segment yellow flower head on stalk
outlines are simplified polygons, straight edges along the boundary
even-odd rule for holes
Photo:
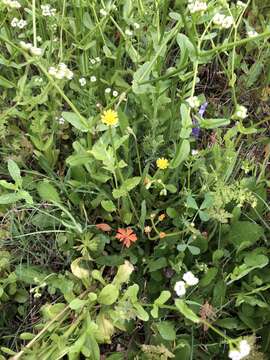
[[[103,123],[109,126],[113,126],[117,124],[118,122],[118,116],[117,112],[111,109],[107,110],[104,110],[103,114],[101,115],[101,119]]]
[[[168,159],[167,159],[163,157],[162,158],[158,158],[156,162],[156,164],[159,169],[163,170],[167,168],[168,168],[169,164],[169,163]]]

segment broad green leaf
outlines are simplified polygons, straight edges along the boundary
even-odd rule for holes
[[[176,168],[183,162],[188,158],[190,151],[190,144],[188,140],[184,139],[177,145],[177,147],[174,159],[172,161],[170,167],[174,169],[175,168]]]
[[[109,211],[107,212],[112,212],[116,211],[116,208],[114,204],[111,200],[103,200],[102,199],[101,204],[104,210]]]
[[[201,119],[199,122],[199,124],[201,128],[210,129],[214,129],[222,126],[226,126],[230,124],[230,119],[222,118],[217,118],[213,119]]]
[[[185,300],[178,299],[174,301],[177,308],[186,318],[195,323],[199,323],[200,322],[200,318],[188,307],[184,301]]]
[[[171,293],[169,291],[165,290],[163,291],[162,291],[159,297],[154,301],[153,308],[151,311],[151,313],[152,317],[157,318],[158,316],[158,314],[159,306],[164,304],[164,303],[168,301],[168,300],[171,296]]]
[[[95,336],[97,340],[98,341],[102,343],[111,343],[111,336],[113,335],[114,331],[114,327],[112,322],[107,316],[104,312],[101,312],[97,315],[96,322],[98,326],[98,331],[96,331]]]
[[[153,272],[157,270],[161,269],[167,266],[167,261],[165,257],[160,257],[160,258],[153,260],[151,260],[148,262],[149,272]]]
[[[83,132],[87,132],[90,130],[86,120],[80,117],[76,113],[72,112],[62,112],[62,115],[64,119],[77,129]]]
[[[198,206],[195,200],[192,196],[193,195],[188,195],[187,197],[186,204],[188,208],[191,208],[197,210],[198,208]]]
[[[134,188],[140,183],[141,179],[141,177],[135,177],[128,179],[124,181],[123,185],[120,187],[123,188],[125,190],[130,191]]]
[[[108,284],[102,289],[98,297],[98,301],[100,304],[107,305],[111,305],[117,301],[119,295],[119,291],[117,287],[116,286],[112,284]]]
[[[16,202],[22,199],[20,195],[17,193],[8,193],[10,194],[5,194],[0,196],[0,204],[2,205],[11,204]]]
[[[76,258],[71,264],[71,270],[74,275],[80,279],[86,279],[90,277],[90,272],[86,267],[84,263],[83,258]]]
[[[50,202],[62,203],[61,202],[58,192],[54,186],[50,183],[48,181],[44,180],[44,181],[38,183],[37,188],[39,195],[42,199],[43,200]]]
[[[78,298],[73,299],[70,303],[69,306],[72,310],[79,310],[83,308],[87,303],[87,300],[83,300]]]
[[[190,59],[192,61],[194,61],[196,58],[196,51],[194,46],[187,36],[183,34],[178,34],[176,40],[178,45],[179,45],[181,52],[181,57],[183,57],[187,55]]]
[[[247,221],[237,221],[232,224],[229,232],[227,236],[228,240],[233,243],[238,252],[256,243],[260,238],[263,234],[264,232],[263,228],[259,225],[255,223]]]
[[[113,189],[113,193],[112,191],[113,197],[116,199],[120,199],[118,198],[123,197],[127,195],[127,191],[122,188],[118,188],[120,189]]]
[[[184,139],[188,139],[192,131],[192,122],[189,109],[188,108],[186,104],[181,104],[180,110],[181,118],[181,126],[182,126],[180,134],[180,138]]]
[[[206,273],[203,277],[200,282],[200,286],[203,287],[205,287],[209,285],[215,278],[218,272],[218,269],[214,267],[209,269],[208,269]]]
[[[159,332],[161,336],[164,340],[170,341],[174,341],[176,338],[176,333],[175,328],[173,323],[169,321],[163,321],[159,323],[158,322],[157,327]]]
[[[10,183],[5,180],[0,180],[0,186],[4,187],[6,189],[12,190],[16,190],[17,187],[16,184]]]
[[[8,170],[10,174],[10,175],[18,187],[21,187],[22,185],[22,180],[20,170],[17,164],[13,160],[9,159],[8,162]]]

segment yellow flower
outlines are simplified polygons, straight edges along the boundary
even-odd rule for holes
[[[112,126],[117,124],[118,122],[118,115],[116,111],[109,109],[110,110],[105,110],[101,116],[101,119],[103,123],[109,126]]]
[[[164,214],[160,214],[158,218],[160,220],[158,221],[163,221],[165,219],[166,215]]]
[[[156,164],[158,168],[164,170],[164,169],[168,168],[169,164],[169,163],[168,159],[167,159],[163,157],[162,158],[158,158],[156,162]]]

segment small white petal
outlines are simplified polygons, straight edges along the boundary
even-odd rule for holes
[[[174,289],[175,291],[178,296],[184,296],[186,292],[186,286],[184,281],[179,281],[175,283]]]
[[[91,76],[90,79],[91,82],[96,82],[97,80],[95,76]]]
[[[111,92],[111,88],[106,88],[105,91],[105,93],[109,94]]]
[[[183,280],[188,284],[186,285],[192,286],[197,285],[199,281],[200,280],[196,277],[195,277],[193,273],[189,271],[190,272],[186,272],[183,276]]]
[[[118,91],[114,90],[112,94],[115,98],[116,97],[118,96]]]

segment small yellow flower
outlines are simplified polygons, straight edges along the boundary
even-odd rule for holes
[[[105,110],[101,116],[101,119],[103,123],[109,126],[112,126],[117,124],[118,122],[118,115],[116,111],[109,109],[110,110]]]
[[[158,221],[163,221],[165,219],[166,215],[163,213],[164,214],[160,214],[158,218],[160,220]]]
[[[158,168],[164,170],[164,169],[168,168],[169,164],[169,163],[168,159],[167,159],[163,157],[162,158],[158,158],[156,162],[156,164]]]
[[[168,235],[164,232],[160,232],[159,235],[160,239],[162,239],[166,237]]]

